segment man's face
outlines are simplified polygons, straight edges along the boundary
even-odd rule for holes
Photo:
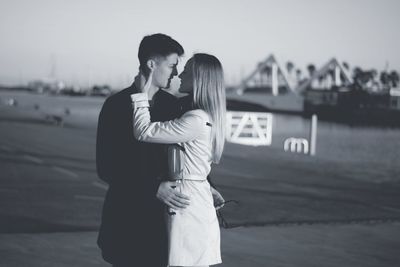
[[[156,64],[155,65],[153,73],[153,78],[152,83],[155,87],[162,88],[169,88],[172,78],[178,74],[177,70],[177,66],[179,57],[178,54],[174,53],[164,57],[159,57],[155,59]]]

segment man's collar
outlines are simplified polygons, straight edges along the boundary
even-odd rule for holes
[[[154,97],[160,97],[174,99],[178,99],[177,97],[165,90],[161,89],[160,89],[155,93]]]
[[[130,91],[133,93],[140,93],[134,82],[133,82],[131,86],[130,87]]]

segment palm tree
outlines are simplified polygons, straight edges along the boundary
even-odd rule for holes
[[[360,85],[361,85],[360,83],[361,77],[363,70],[359,67],[357,66],[353,68],[353,78],[354,82]]]
[[[375,70],[366,71],[361,69],[360,67],[355,67],[353,70],[353,79],[356,84],[361,88],[366,89],[365,87],[370,80],[373,80],[375,73],[374,75]]]
[[[362,72],[362,69],[359,67],[357,66],[353,68],[353,77],[357,76],[358,75]]]
[[[307,69],[309,73],[310,78],[312,77],[316,70],[316,68],[314,64],[309,64],[307,67]]]
[[[350,70],[349,64],[348,63],[344,61],[342,64],[343,66],[346,70]]]
[[[377,78],[378,72],[376,69],[371,69],[370,71],[370,75],[372,80],[375,80],[376,76]]]
[[[296,75],[297,81],[300,81],[302,77],[301,78],[302,74],[302,71],[300,69],[296,69]]]
[[[290,61],[289,60],[286,64],[286,67],[288,74],[291,74],[294,68],[294,64]]]
[[[389,85],[390,79],[389,75],[386,71],[382,71],[380,75],[380,80],[383,85]]]
[[[398,72],[396,70],[392,70],[389,75],[390,81],[391,81],[392,87],[396,88],[398,86],[400,78]]]

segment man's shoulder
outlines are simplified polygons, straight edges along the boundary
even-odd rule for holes
[[[132,90],[131,87],[130,87],[123,89],[113,94],[106,99],[104,105],[111,106],[117,105],[117,106],[122,104],[124,102],[130,102],[130,95]]]
[[[117,101],[122,99],[129,98],[130,100],[130,95],[132,91],[131,87],[127,87],[127,88],[121,90],[115,93],[108,97],[106,101],[111,102]]]

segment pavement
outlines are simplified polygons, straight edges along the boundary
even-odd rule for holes
[[[279,226],[257,227],[241,227],[222,231],[222,255],[223,263],[218,266],[229,267],[251,266],[258,267],[270,266],[283,267],[296,266],[359,267],[398,266],[400,261],[399,249],[400,245],[400,223],[395,223],[376,224],[350,224],[328,225]],[[97,232],[72,232],[68,233],[26,234],[0,234],[0,266],[40,266],[44,267],[91,266],[110,266],[101,259],[100,252],[95,245]]]
[[[376,172],[383,176],[400,177],[399,169],[382,170],[378,167],[370,168],[356,161],[343,162],[285,153],[273,148],[258,147],[258,148],[227,144],[221,164],[213,168],[211,176],[226,200],[233,199],[238,200],[240,204],[227,204],[222,211],[231,229],[222,229],[222,246],[223,266],[371,266],[400,266],[400,261],[400,183],[399,179],[376,181]],[[96,112],[75,111],[80,105],[68,98],[43,99],[40,95],[41,110],[35,110],[32,103],[21,101],[18,107],[0,106],[0,266],[108,266],[102,259],[95,243],[100,220],[102,204],[107,187],[97,177],[95,169],[95,138]],[[61,127],[45,117],[52,112],[51,100],[56,107],[73,105],[69,114],[63,114],[64,123]],[[100,107],[102,100],[85,100],[86,106]]]

